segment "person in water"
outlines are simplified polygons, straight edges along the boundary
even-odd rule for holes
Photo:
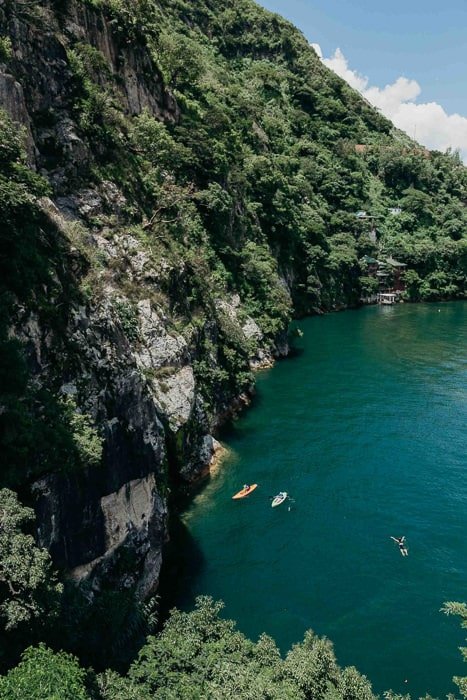
[[[402,556],[408,556],[408,551],[405,542],[405,536],[399,537],[395,537],[391,536],[391,540],[392,538],[398,545]]]

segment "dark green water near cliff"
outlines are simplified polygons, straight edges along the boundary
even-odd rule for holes
[[[309,627],[333,640],[340,665],[354,665],[373,681],[376,692],[389,688],[417,697],[427,691],[440,696],[455,690],[450,677],[467,673],[457,648],[465,639],[456,621],[438,612],[444,600],[467,600],[467,303],[460,303],[372,308],[304,320],[299,325],[304,332],[300,354],[259,375],[257,398],[252,406],[223,437],[232,454],[182,516],[187,530],[178,544],[178,558],[185,563],[177,571],[179,590],[177,604],[189,609],[195,595],[205,593],[226,601],[225,615],[237,620],[239,628],[254,639],[264,630],[274,637],[285,652]],[[289,491],[296,503],[271,509],[269,497],[281,490]],[[247,499],[235,503],[230,496],[245,484],[255,482],[261,486]],[[403,558],[389,536],[406,535],[410,556]]]

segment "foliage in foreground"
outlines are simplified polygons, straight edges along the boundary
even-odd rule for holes
[[[443,611],[448,615],[453,615],[458,616],[461,620],[461,624],[462,628],[467,629],[467,604],[455,602],[448,602],[443,606]],[[467,698],[467,677],[455,677],[454,680],[458,686],[461,693],[464,698]],[[460,650],[462,654],[464,661],[467,661],[467,647],[462,647]]]
[[[30,647],[24,652],[20,664],[9,672],[7,676],[0,678],[0,700],[90,700],[85,686],[86,671],[80,667],[76,659],[68,654],[61,652],[55,653],[42,644],[37,647]]]
[[[27,530],[34,518],[33,510],[20,504],[15,493],[7,489],[0,489],[0,624],[2,631],[0,645],[0,662],[4,662],[4,657],[12,657],[12,649],[21,644],[22,640],[28,638],[31,642],[44,632],[44,628],[52,623],[58,612],[59,599],[63,588],[53,571],[49,552],[36,546],[33,536]]]
[[[0,700],[120,700],[260,700],[377,700],[369,681],[353,667],[339,668],[331,642],[308,631],[301,643],[294,645],[283,659],[273,639],[263,634],[256,643],[249,640],[235,628],[235,623],[220,617],[222,605],[207,597],[199,597],[194,611],[187,613],[174,610],[161,633],[148,638],[137,659],[124,677],[111,670],[97,675],[80,667],[77,659],[63,652],[54,652],[42,644],[26,650],[19,665],[0,679]],[[467,606],[448,602],[444,612],[461,615],[465,627]],[[385,700],[410,700],[410,696],[400,696],[390,691],[384,694]],[[463,697],[467,697],[466,678],[457,681]]]
[[[234,622],[218,617],[223,605],[203,596],[197,600],[196,608],[192,613],[173,612],[164,629],[158,636],[150,637],[125,678],[110,670],[94,678],[79,667],[77,660],[62,652],[54,653],[43,645],[26,650],[19,665],[0,680],[0,700],[87,700],[91,698],[102,700],[195,700],[208,699],[229,700],[234,697],[243,700],[375,700],[369,682],[353,668],[339,669],[330,642],[308,632],[303,642],[294,646],[284,660],[272,639],[263,634],[256,644],[236,630]]]

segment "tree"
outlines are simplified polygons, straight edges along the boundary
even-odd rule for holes
[[[91,700],[86,688],[86,671],[79,667],[78,661],[72,656],[63,652],[55,653],[41,643],[38,647],[30,647],[24,652],[21,662],[5,676],[0,677],[0,700]]]
[[[154,696],[150,695],[144,687],[127,678],[122,677],[118,673],[108,670],[98,676],[97,683],[102,700],[154,700]]]
[[[287,674],[292,678],[302,693],[305,700],[326,700],[328,693],[332,687],[336,688],[338,683],[339,671],[330,640],[317,638],[310,629],[305,634],[304,641],[293,646],[286,658],[285,665]]]
[[[342,700],[375,700],[370,683],[365,676],[361,675],[354,667],[348,667],[343,669],[338,683],[338,688],[342,698]]]
[[[361,288],[362,296],[369,296],[373,295],[377,293],[379,288],[379,284],[377,279],[373,277],[365,276],[359,277]]]
[[[375,700],[369,682],[353,668],[341,670],[336,662],[331,643],[307,631],[303,644],[295,645],[284,662],[274,640],[263,634],[255,644],[236,630],[234,622],[218,617],[223,604],[214,602],[208,597],[199,597],[194,612],[186,613],[173,611],[162,633],[155,637],[149,637],[139,656],[130,669],[128,679],[120,679],[114,674],[107,673],[99,677],[99,684],[104,693],[105,700],[142,700],[147,698],[165,700],[170,697],[179,700],[207,699],[226,700],[233,698],[239,700]]]
[[[455,602],[446,602],[441,610],[446,614],[459,616],[461,620],[461,627],[467,630],[467,604]],[[461,693],[464,698],[467,698],[467,677],[454,677],[454,681],[458,686]],[[464,661],[467,661],[467,647],[462,647],[461,651]]]
[[[424,225],[430,225],[433,221],[434,214],[432,197],[424,192],[413,188],[408,188],[403,193],[404,197],[401,203],[404,210],[415,215],[420,223]]]
[[[416,271],[412,269],[407,269],[404,274],[404,281],[406,288],[406,295],[410,301],[418,301],[420,298],[420,288],[422,280]]]
[[[12,630],[25,623],[31,623],[42,618],[49,618],[57,612],[58,600],[63,587],[57,581],[51,567],[51,560],[47,550],[37,547],[32,535],[23,533],[24,527],[34,520],[34,511],[20,504],[15,493],[7,489],[0,489],[0,614],[6,631]]]

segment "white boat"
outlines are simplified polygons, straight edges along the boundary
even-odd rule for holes
[[[287,498],[288,496],[287,492],[280,492],[280,493],[276,495],[272,501],[271,507],[276,507],[283,503]]]

